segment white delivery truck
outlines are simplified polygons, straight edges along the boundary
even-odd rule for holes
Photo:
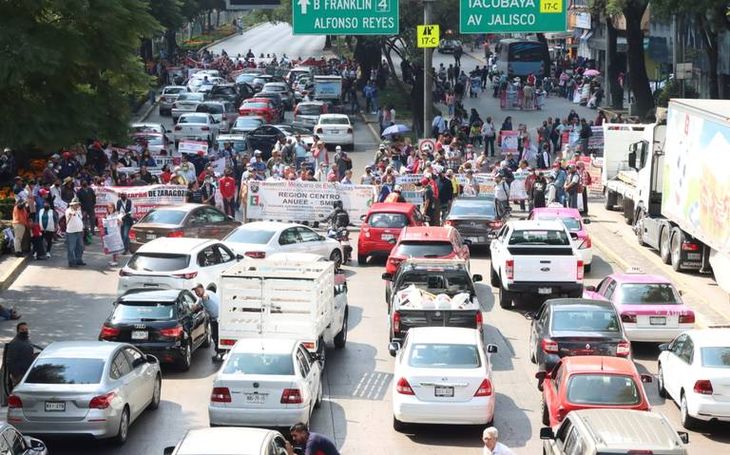
[[[625,154],[628,172],[635,174],[634,191],[630,203],[624,200],[624,213],[629,213],[640,245],[648,245],[658,250],[662,260],[677,270],[699,270],[703,272],[713,272],[716,281],[723,290],[730,293],[730,168],[725,157],[730,147],[730,100],[717,100],[674,99],[669,102],[666,124],[646,124],[642,140],[630,144]]]
[[[314,75],[314,100],[321,101],[328,101],[335,102],[339,101],[342,94],[342,77],[334,75]]]
[[[270,337],[293,338],[301,340],[310,351],[318,353],[324,359],[326,344],[332,344],[339,349],[346,345],[348,312],[347,297],[347,285],[343,273],[336,273],[333,262],[326,261],[313,261],[306,258],[299,258],[295,255],[291,260],[245,258],[221,274],[219,286],[220,302],[219,329],[219,348],[230,349],[239,338]]]

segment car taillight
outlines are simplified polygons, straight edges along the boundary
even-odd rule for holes
[[[230,390],[226,387],[214,387],[211,392],[210,401],[218,403],[230,403],[231,399]]]
[[[399,312],[400,311],[394,311],[392,315],[392,321],[393,333],[399,333],[400,331],[400,326],[401,316]]]
[[[474,397],[478,397],[491,396],[493,391],[491,381],[487,378],[485,378],[482,382],[477,390],[474,395]]]
[[[181,230],[177,230],[167,233],[166,237],[173,238],[179,238],[184,237],[184,232]]]
[[[178,125],[177,124],[174,128],[175,131],[179,131],[182,130],[182,127]]]
[[[481,311],[477,311],[475,318],[475,321],[477,329],[481,330],[483,325],[483,315]]]
[[[706,395],[713,395],[713,389],[712,384],[710,380],[697,380],[694,385],[693,389],[695,393]]]
[[[552,340],[548,338],[542,339],[541,346],[543,352],[548,353],[557,354],[559,351],[557,342]]]
[[[622,313],[621,316],[621,321],[625,323],[635,323],[637,322],[637,318],[636,314],[628,313]]]
[[[117,337],[120,333],[120,329],[113,327],[104,324],[101,329],[99,336],[100,339],[109,339]]]
[[[692,312],[688,312],[690,313],[680,315],[678,321],[681,324],[691,324],[695,323],[695,314]]]
[[[391,257],[389,257],[388,260],[389,265],[397,269],[402,261],[403,261],[403,258]]]
[[[584,264],[582,260],[578,260],[577,262],[576,275],[576,281],[580,281],[584,279]]]
[[[130,230],[128,236],[130,241],[136,241],[137,234],[135,230],[131,229],[133,230]]]
[[[514,260],[510,259],[511,260],[506,260],[505,267],[506,280],[510,281],[514,279]]]
[[[109,393],[102,395],[94,397],[90,400],[89,405],[89,409],[104,409],[108,408],[111,404],[112,400],[115,398],[116,394],[115,392],[109,392]]]
[[[266,257],[266,253],[262,251],[249,251],[244,254],[245,256],[258,259],[262,259]]]
[[[312,341],[305,341],[307,342],[302,342],[302,345],[308,350],[314,350],[316,346],[316,343]]]
[[[592,243],[590,237],[585,237],[581,242],[578,247],[580,249],[585,249],[590,248],[592,247]]]
[[[159,329],[159,334],[164,337],[176,339],[182,337],[184,331],[182,326],[178,325],[170,328]]]
[[[323,131],[322,128],[317,128],[315,132],[315,133],[320,134],[322,134]]]
[[[23,406],[22,401],[18,396],[14,395],[11,394],[8,398],[7,400],[7,404],[8,408],[22,408]]]
[[[397,393],[405,395],[415,395],[409,383],[405,378],[401,377],[398,381],[396,385],[396,389]]]
[[[684,251],[699,251],[700,247],[699,244],[692,242],[688,241],[684,241],[683,243],[682,241],[681,249]]]
[[[220,345],[225,346],[231,346],[235,345],[236,340],[230,339],[220,339],[219,342]]]
[[[622,357],[627,357],[630,355],[631,351],[630,342],[627,340],[623,340],[618,343],[616,351],[616,355]]]
[[[172,274],[173,277],[180,278],[188,280],[195,278],[198,274],[197,270],[196,272],[183,273],[179,274]]]
[[[295,388],[287,388],[283,390],[281,398],[279,403],[286,404],[301,404],[303,401],[300,390]]]

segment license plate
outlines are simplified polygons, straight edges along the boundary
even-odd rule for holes
[[[45,411],[48,412],[64,412],[66,403],[65,402],[53,401],[46,401],[45,404]]]
[[[454,395],[454,387],[436,386],[434,390],[434,395],[437,397],[453,397]]]
[[[132,331],[131,334],[131,339],[134,340],[147,340],[148,338],[148,332],[146,331]]]
[[[481,238],[477,237],[467,237],[467,240],[473,243],[475,243],[479,242]]]
[[[538,294],[546,295],[552,293],[552,288],[548,287],[540,287],[542,288],[538,288]]]
[[[650,317],[650,325],[666,325],[666,317]]]
[[[157,235],[155,234],[147,234],[146,237],[148,240],[153,240],[157,238]]]
[[[381,237],[382,240],[386,241],[390,241],[395,239],[395,236],[391,234],[382,234]]]
[[[247,404],[262,404],[265,402],[267,394],[250,393],[246,393],[248,394],[245,394]]]
[[[340,132],[337,130],[329,130],[328,129],[327,134],[337,134]]]

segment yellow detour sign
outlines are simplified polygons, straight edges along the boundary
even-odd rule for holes
[[[436,48],[440,40],[440,25],[417,25],[417,48]]]

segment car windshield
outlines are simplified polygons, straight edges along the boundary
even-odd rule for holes
[[[552,330],[558,332],[565,331],[588,332],[619,332],[619,323],[615,312],[610,310],[600,310],[592,308],[584,310],[562,310],[554,311],[552,318]]]
[[[682,303],[675,292],[672,284],[654,283],[626,283],[621,285],[617,297],[617,301],[622,304],[653,304],[657,305],[674,304],[680,304]]]
[[[229,143],[233,144],[233,149],[238,153],[243,153],[247,149],[247,145],[245,140],[239,139],[225,139],[218,138],[218,145],[221,150],[225,148],[225,143]]]
[[[635,405],[641,403],[641,397],[638,386],[632,377],[624,375],[588,374],[576,374],[569,379],[567,387],[567,398],[569,402],[577,404],[600,405]]]
[[[158,209],[150,212],[141,219],[140,223],[152,223],[167,224],[180,225],[185,216],[186,212],[178,210],[162,210]]]
[[[223,374],[238,374],[261,375],[285,375],[289,376],[294,375],[294,365],[290,354],[239,353],[234,353],[229,358],[223,370]]]
[[[537,218],[541,221],[553,221],[558,219],[563,222],[563,224],[567,227],[569,231],[576,232],[582,229],[580,221],[572,217],[561,217],[541,215]]]
[[[240,117],[236,121],[234,127],[237,128],[250,128],[254,129],[263,124],[264,123],[261,119]]]
[[[700,348],[702,361],[702,365],[705,367],[714,368],[730,368],[730,345],[725,347],[704,347]]]
[[[397,213],[373,213],[368,220],[368,225],[377,228],[402,228],[408,225],[408,219],[405,214]]]
[[[321,106],[317,105],[299,105],[297,109],[298,113],[298,115],[320,115],[321,111],[322,111]]]
[[[566,246],[570,246],[570,238],[564,231],[552,230],[515,230],[512,234],[509,240],[509,245],[543,245]]]
[[[271,85],[267,84],[264,86],[264,90],[271,92],[281,92],[286,91],[286,87],[278,85]]]
[[[185,92],[187,93],[180,93],[178,99],[178,101],[202,101],[204,98],[204,94],[198,93],[189,93]]]
[[[471,369],[481,367],[481,360],[476,345],[454,344],[414,344],[411,349],[408,361],[409,366],[419,368],[438,368],[461,369]]]
[[[258,76],[259,75],[253,74],[241,74],[243,75],[239,75],[236,79],[236,81],[240,83],[241,82],[250,83],[255,80]]]
[[[319,121],[320,124],[325,125],[348,125],[350,124],[348,119],[344,117],[326,117],[322,118],[322,116]]]
[[[414,284],[419,289],[432,293],[445,293],[450,296],[465,292],[473,292],[468,274],[464,270],[458,271],[413,270],[404,273],[399,280],[398,291]]]
[[[207,124],[208,120],[207,116],[203,115],[189,115],[185,116],[181,116],[178,121],[178,124]]]
[[[264,244],[268,243],[276,232],[274,231],[255,229],[247,228],[241,228],[233,231],[223,240],[226,241],[240,243]]]
[[[154,272],[165,272],[181,270],[187,267],[190,261],[190,256],[181,254],[147,253],[136,253],[130,260],[127,266],[134,270]]]
[[[100,383],[104,367],[104,361],[100,359],[76,358],[43,358],[38,360],[28,374],[25,383],[32,384],[96,384]]]
[[[188,90],[184,87],[168,87],[164,89],[163,90],[163,94],[179,94],[187,91]]]
[[[449,215],[458,217],[481,218],[485,218],[492,219],[496,218],[495,204],[493,200],[477,199],[478,200],[471,201],[455,200],[449,212]]]
[[[248,102],[243,104],[242,109],[264,109],[268,108],[268,104],[267,103],[259,102]]]
[[[163,303],[157,302],[138,302],[127,301],[121,302],[116,305],[112,314],[111,321],[116,322],[132,320],[143,320],[147,321],[160,320],[168,320],[173,319],[175,306],[170,302]]]
[[[399,244],[399,245],[393,253],[393,255],[409,257],[413,257],[436,258],[450,255],[454,251],[451,243],[445,241],[441,242],[433,241],[428,242],[412,241],[406,241]]]
[[[133,138],[136,143],[144,143],[146,142],[148,146],[164,145],[163,139],[163,135],[138,135]]]

